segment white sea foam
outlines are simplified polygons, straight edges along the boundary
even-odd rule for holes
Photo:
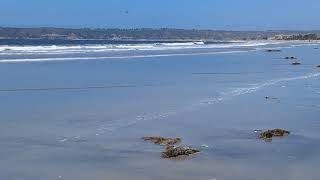
[[[320,77],[320,73],[311,73],[305,75],[293,77],[281,78],[267,81],[263,83],[251,85],[248,87],[235,88],[226,92],[222,92],[219,96],[211,98],[205,99],[185,107],[179,110],[173,110],[168,112],[152,113],[142,114],[137,116],[133,119],[127,120],[121,119],[123,120],[116,120],[111,123],[109,122],[98,129],[98,131],[101,135],[107,132],[112,132],[120,128],[131,126],[144,121],[149,121],[162,120],[175,115],[197,110],[206,107],[220,103],[224,101],[230,100],[236,97],[254,93],[264,88],[270,87],[280,83],[299,80],[303,80],[307,79]]]
[[[264,83],[253,85],[249,87],[241,88],[236,88],[230,91],[223,93],[222,94],[220,97],[217,97],[213,98],[210,100],[205,101],[206,104],[215,104],[219,102],[224,100],[233,98],[234,97],[253,93],[261,89],[278,84],[284,82],[292,81],[297,80],[301,80],[319,77],[320,75],[320,73],[313,73],[302,76],[293,77],[283,78],[277,79],[268,81]]]
[[[85,56],[81,57],[62,57],[42,58],[28,58],[8,59],[4,59],[0,60],[0,63],[9,63],[28,62],[33,62],[52,61],[63,61],[82,60],[101,60],[120,59],[124,59],[143,58],[150,58],[161,57],[180,56],[184,56],[189,55],[187,56],[194,55],[208,55],[223,54],[238,53],[245,52],[249,52],[246,50],[240,50],[236,51],[232,51],[214,52],[194,53],[189,53],[169,54],[158,54],[142,55],[138,55],[118,56],[109,56],[89,57]]]
[[[45,54],[68,54],[87,53],[106,52],[129,51],[135,51],[139,50],[146,51],[159,51],[168,50],[191,49],[210,49],[229,48],[252,47],[256,47],[268,45],[273,44],[278,44],[282,42],[264,41],[250,41],[248,42],[240,42],[224,43],[206,44],[203,42],[196,42],[174,43],[165,43],[143,44],[114,44],[92,45],[72,45],[68,46],[64,45],[36,46],[9,46],[5,45],[0,47],[0,55],[22,55]]]

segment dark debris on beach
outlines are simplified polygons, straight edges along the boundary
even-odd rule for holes
[[[281,52],[281,50],[279,49],[268,49],[267,52]]]
[[[291,133],[289,131],[282,129],[274,129],[270,130],[264,131],[260,133],[260,137],[261,139],[269,141],[272,140],[273,137],[282,137],[287,136]]]
[[[291,64],[293,65],[301,65],[301,63],[297,61],[296,61]]]
[[[185,146],[186,147],[180,146],[175,146],[173,145],[181,143],[181,138],[173,138],[155,137],[143,137],[142,139],[146,141],[150,141],[157,145],[164,145],[165,147],[165,151],[163,152],[162,153],[161,157],[168,159],[168,158],[172,158],[187,157],[189,156],[197,153],[201,151],[197,149]]]
[[[166,148],[165,152],[162,153],[162,157],[165,158],[174,158],[182,156],[189,156],[197,153],[201,151],[198,150],[193,148],[187,147],[180,147],[170,146],[166,146]]]
[[[172,138],[156,137],[143,137],[143,140],[148,141],[150,141],[157,145],[172,145],[176,144],[181,143],[181,138]]]
[[[267,100],[272,99],[273,100],[277,100],[279,98],[267,96],[264,98]]]
[[[288,56],[283,59],[299,59],[297,57],[293,56],[290,57]]]

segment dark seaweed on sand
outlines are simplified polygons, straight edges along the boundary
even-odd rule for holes
[[[176,144],[181,143],[181,138],[173,138],[155,137],[143,137],[143,140],[148,141],[150,141],[157,145],[164,145],[165,147],[165,151],[161,153],[163,154],[161,156],[164,158],[176,158],[184,156],[189,156],[196,153],[200,152],[199,150],[192,148],[179,146],[177,147],[173,145]]]
[[[162,153],[162,157],[165,158],[174,158],[182,156],[187,156],[200,152],[199,150],[188,147],[180,147],[170,146],[166,146],[166,148],[165,152]]]
[[[172,138],[156,137],[143,137],[143,140],[148,141],[150,141],[154,143],[154,144],[161,145],[172,145],[177,144],[181,142],[181,138]]]
[[[274,129],[272,130],[268,130],[261,133],[260,134],[260,138],[262,139],[269,140],[267,139],[272,139],[274,137],[282,137],[287,136],[291,133],[289,131],[281,129]]]

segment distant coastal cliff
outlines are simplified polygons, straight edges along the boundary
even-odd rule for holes
[[[96,39],[119,40],[266,40],[270,39],[277,40],[319,40],[320,31],[226,31],[204,30],[169,29],[167,28],[157,29],[144,28],[138,29],[94,29],[84,28],[80,29],[60,28],[22,28],[0,27],[0,39],[67,39],[71,40],[82,39]]]

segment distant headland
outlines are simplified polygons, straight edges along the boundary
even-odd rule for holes
[[[244,40],[320,40],[320,31],[291,31],[281,30],[259,31],[233,31],[211,30],[181,29],[160,28],[160,29],[145,28],[135,29],[97,29],[83,28],[79,29],[65,28],[55,28],[49,27],[31,28],[0,27],[0,39],[64,39],[68,40],[87,39],[119,40],[180,40],[184,41],[193,40]]]

